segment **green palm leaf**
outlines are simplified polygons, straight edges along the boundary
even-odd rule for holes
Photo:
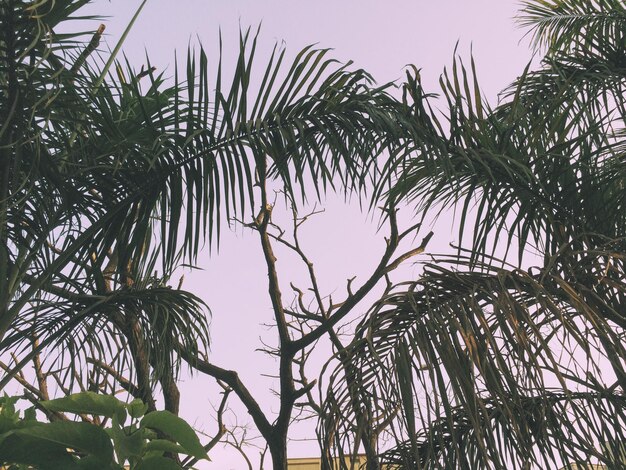
[[[390,160],[384,171],[393,185],[378,187],[395,203],[402,198],[414,202],[422,218],[454,207],[459,213],[459,245],[456,255],[434,257],[419,281],[403,283],[371,308],[342,362],[331,375],[321,427],[325,453],[349,454],[361,438],[363,409],[371,419],[367,424],[383,434],[377,442],[387,443],[380,455],[381,462],[401,468],[560,468],[570,463],[583,467],[599,462],[611,468],[623,468],[624,410],[624,281],[624,113],[623,2],[537,1],[527,2],[523,17],[534,26],[537,42],[550,48],[539,70],[526,70],[506,92],[497,106],[490,106],[482,99],[473,62],[469,71],[458,58],[440,80],[445,112],[436,112],[435,97],[422,89],[418,73],[411,71],[406,79],[404,104],[413,112],[412,155]],[[359,371],[359,376],[347,385],[346,369]],[[530,262],[521,258],[526,251],[538,254]],[[493,255],[504,252],[505,260]]]
[[[554,262],[555,270],[534,275],[527,272],[490,269],[475,273],[445,269],[446,258],[427,266],[423,279],[388,296],[374,307],[349,350],[348,362],[359,371],[359,407],[376,407],[379,422],[393,420],[392,437],[400,445],[382,456],[383,460],[409,468],[525,468],[530,463],[541,469],[592,459],[614,465],[615,454],[596,451],[597,441],[615,447],[623,438],[624,349],[620,340],[626,319],[619,309],[626,292],[617,280],[625,277],[621,260],[607,270],[607,278],[598,282],[602,259],[613,249],[580,258],[576,266],[568,265],[569,273],[561,263],[572,258],[569,252]],[[350,393],[340,375],[343,368],[338,368],[331,380],[326,419],[334,419],[342,449],[350,449],[354,426],[354,392]],[[410,412],[396,417],[393,411],[406,401],[406,380],[416,390],[414,422],[408,423]],[[406,350],[411,352],[411,371],[406,371]]]
[[[265,171],[279,187],[302,200],[312,191],[318,196],[339,184],[343,191],[364,192],[366,182],[377,177],[377,157],[400,143],[399,108],[386,86],[376,87],[367,73],[329,59],[329,51],[306,47],[289,63],[284,49],[277,47],[264,64],[257,56],[257,34],[241,32],[239,54],[233,72],[227,72],[220,56],[213,67],[203,49],[189,51],[182,66],[178,61],[170,77],[155,73],[148,59],[140,72],[97,51],[101,27],[87,44],[79,35],[58,35],[55,30],[86,1],[38,2],[36,11],[29,2],[15,1],[0,8],[3,29],[0,44],[3,68],[0,72],[3,101],[2,149],[11,165],[1,175],[11,175],[11,184],[3,187],[0,227],[4,249],[0,251],[0,334],[3,350],[28,345],[35,334],[50,352],[64,346],[72,357],[61,355],[58,363],[65,368],[78,356],[117,359],[121,368],[130,365],[122,321],[131,316],[137,321],[156,377],[178,363],[171,347],[176,336],[189,351],[203,351],[208,342],[203,304],[190,294],[167,288],[167,278],[179,262],[193,262],[205,243],[216,243],[223,223],[252,213],[255,202],[255,177]],[[161,278],[151,275],[157,259],[161,264]],[[27,76],[30,80],[16,81],[16,76]],[[260,82],[260,91],[250,84]]]
[[[538,1],[523,1],[523,6],[519,19],[521,25],[530,29],[536,47],[546,47],[553,51],[560,50],[570,52],[573,48],[579,51],[587,49],[600,38],[604,41],[609,38],[622,37],[626,26],[626,9],[624,3],[620,0],[552,0]]]

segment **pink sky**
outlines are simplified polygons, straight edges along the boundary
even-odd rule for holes
[[[307,44],[318,43],[320,47],[333,47],[334,57],[342,61],[353,60],[356,66],[369,71],[380,83],[402,78],[404,65],[411,63],[420,68],[425,86],[431,91],[438,91],[437,80],[445,65],[450,64],[455,44],[459,41],[458,53],[467,60],[472,46],[484,95],[494,104],[497,92],[510,83],[523,69],[531,55],[526,41],[519,42],[523,35],[513,21],[518,2],[510,0],[406,0],[385,2],[369,0],[316,1],[256,0],[178,0],[149,0],[124,49],[132,64],[142,66],[145,48],[159,70],[172,70],[174,48],[184,54],[188,44],[200,40],[210,53],[215,53],[219,27],[223,35],[225,56],[234,58],[237,52],[239,27],[263,25],[260,40],[261,56],[277,42],[284,41],[291,56]],[[237,370],[268,413],[277,409],[276,401],[269,390],[273,382],[261,374],[273,374],[276,369],[275,361],[254,350],[262,345],[258,337],[274,342],[273,330],[261,325],[271,321],[265,271],[256,235],[239,229],[225,232],[219,255],[204,254],[199,264],[204,270],[186,276],[185,288],[201,296],[210,306],[213,314],[211,327],[212,345],[211,359],[218,365]],[[355,204],[345,205],[334,197],[329,197],[327,213],[312,220],[304,230],[303,243],[319,270],[322,290],[339,295],[345,290],[345,278],[367,274],[382,251],[384,229],[377,236],[376,226]],[[198,428],[212,435],[216,428],[210,403],[219,403],[218,389],[207,378],[184,378],[182,386],[182,415]],[[109,16],[107,23],[108,43],[112,48],[140,0],[97,0],[91,8],[97,14]],[[213,462],[200,468],[229,470],[246,468],[242,459],[231,450],[218,447],[210,454]],[[279,250],[279,267],[285,299],[290,299],[289,281],[302,279],[301,267]],[[450,217],[437,223],[435,238],[429,248],[441,252],[455,239]],[[315,442],[292,441],[289,450],[290,457],[317,455]],[[294,427],[293,439],[314,437],[312,424]],[[252,422],[233,397],[231,406],[238,414],[239,425]],[[401,272],[410,275],[417,270],[409,266]],[[249,456],[257,457],[252,448]]]

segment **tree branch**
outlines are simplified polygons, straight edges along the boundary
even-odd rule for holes
[[[243,383],[237,373],[233,371],[221,368],[197,357],[192,356],[178,344],[177,351],[181,356],[190,366],[196,370],[225,383],[232,389],[244,405],[255,423],[260,433],[266,438],[271,437],[273,429],[259,405],[248,389]]]
[[[222,392],[223,396],[217,411],[217,419],[218,429],[214,437],[210,441],[209,443],[204,446],[205,451],[209,452],[222,438],[227,433],[227,429],[223,421],[223,417],[228,398],[233,389],[225,385],[220,381],[218,379],[218,384],[225,390]],[[183,468],[192,468],[200,459],[189,456],[182,464]]]
[[[425,237],[419,247],[401,256],[390,263],[391,258],[398,246],[400,241],[408,232],[403,232],[402,236],[398,234],[396,210],[392,207],[388,212],[390,227],[390,236],[387,242],[387,247],[377,267],[367,280],[354,294],[349,296],[337,310],[325,321],[318,327],[299,339],[292,342],[293,349],[297,351],[308,346],[327,333],[353,309],[375,286],[391,269],[395,269],[399,263],[405,260],[409,253],[414,253],[410,256],[423,252],[428,242],[432,236],[432,232]]]
[[[96,360],[92,358],[87,358],[87,362],[92,364],[104,371],[116,380],[125,391],[135,398],[141,398],[142,396],[137,386],[130,382],[127,378],[122,375],[111,366],[99,360]]]

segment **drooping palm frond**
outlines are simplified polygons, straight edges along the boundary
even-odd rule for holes
[[[591,49],[594,42],[600,40],[604,41],[609,38],[619,38],[623,41],[626,30],[626,6],[622,0],[527,0],[522,3],[523,7],[518,22],[524,27],[530,29],[535,47],[544,47],[552,51],[558,51],[571,52],[575,50],[579,52]]]
[[[611,468],[626,468],[622,446],[624,435],[625,284],[624,151],[624,2],[537,1],[526,2],[525,18],[536,26],[536,39],[550,47],[539,71],[525,71],[494,108],[483,102],[473,66],[470,74],[458,59],[440,81],[446,110],[438,114],[433,98],[423,91],[416,74],[410,74],[405,85],[405,104],[413,109],[413,155],[399,160],[390,159],[387,169],[395,183],[387,193],[394,203],[406,197],[425,213],[453,208],[459,211],[461,244],[469,238],[469,247],[460,246],[455,256],[435,258],[419,281],[401,284],[369,312],[344,360],[331,377],[322,426],[325,451],[346,454],[357,448],[366,428],[378,430],[381,462],[400,468],[559,468],[568,464],[584,467],[599,462]],[[537,267],[522,269],[521,253],[535,252]],[[360,372],[355,380],[345,374],[346,369]]]
[[[363,71],[349,72],[342,65],[327,73],[335,61],[326,58],[328,51],[307,49],[301,52],[286,73],[286,78],[278,83],[285,52],[276,49],[263,73],[262,93],[252,97],[249,88],[257,40],[246,34],[242,38],[240,54],[231,86],[222,88],[222,66],[218,63],[217,92],[211,93],[207,58],[201,50],[198,61],[189,55],[185,85],[178,84],[163,89],[163,78],[151,76],[148,90],[142,95],[133,72],[125,72],[127,84],[106,87],[97,98],[96,106],[90,119],[93,138],[89,138],[88,154],[98,157],[93,166],[125,163],[115,174],[106,174],[104,180],[92,184],[107,188],[107,204],[123,203],[126,211],[140,200],[141,209],[132,229],[136,234],[148,230],[147,224],[157,212],[161,220],[160,231],[168,260],[178,251],[178,225],[183,222],[186,228],[180,246],[191,256],[195,255],[206,233],[210,239],[216,237],[222,220],[250,209],[253,203],[254,176],[258,164],[267,159],[270,173],[279,178],[291,193],[297,182],[303,192],[309,180],[318,193],[338,174],[346,188],[360,188],[376,157],[398,132],[393,115],[393,101],[384,90],[367,88],[369,77]],[[110,232],[118,232],[122,227],[109,220]],[[122,142],[123,148],[115,148],[115,141]],[[100,178],[97,173],[86,177]]]
[[[516,409],[514,404],[512,412],[524,418],[514,423],[500,412],[497,406],[493,408],[486,402],[484,414],[486,420],[480,423],[481,427],[494,431],[495,445],[516,455],[505,464],[517,461],[512,468],[567,468],[562,462],[575,462],[575,468],[594,470],[601,467],[594,462],[610,463],[610,468],[623,468],[622,461],[609,457],[623,455],[622,434],[611,431],[623,426],[626,417],[624,413],[625,397],[620,393],[563,393],[549,392],[539,396],[523,397],[520,401],[521,407]],[[452,410],[452,416],[441,419],[419,435],[416,442],[408,441],[381,454],[381,461],[392,468],[424,469],[429,468],[485,468],[484,457],[472,421],[463,410]],[[525,427],[522,445],[518,440],[520,421]],[[608,420],[616,426],[608,429],[601,424]],[[549,421],[551,430],[547,431],[540,423]],[[560,442],[569,442],[568,446],[562,447]],[[594,446],[599,441],[602,445]],[[540,452],[534,451],[535,446]]]
[[[576,80],[576,76],[559,67],[524,74],[508,93],[506,101],[494,109],[484,103],[477,82],[459,61],[455,60],[453,69],[442,76],[441,85],[447,106],[442,118],[434,110],[433,98],[426,94],[415,77],[410,76],[405,85],[414,116],[413,135],[414,150],[408,158],[390,159],[387,171],[394,183],[387,194],[394,202],[405,198],[416,203],[417,211],[426,213],[435,209],[439,212],[455,207],[460,212],[459,235],[461,243],[469,237],[476,257],[492,254],[499,239],[507,239],[507,247],[520,256],[530,246],[543,245],[549,253],[583,233],[601,233],[613,238],[621,236],[625,228],[619,207],[622,193],[619,189],[624,179],[620,131],[623,127],[623,80],[615,74],[613,80]],[[580,75],[597,76],[600,71],[577,69]]]
[[[133,263],[123,276],[115,275],[115,268],[85,280],[79,279],[63,284],[45,285],[41,294],[32,300],[14,323],[11,331],[0,344],[0,349],[12,352],[25,363],[37,352],[45,352],[45,367],[63,372],[63,383],[70,388],[77,379],[84,386],[88,386],[90,363],[104,363],[125,374],[133,382],[138,354],[143,355],[149,366],[151,378],[156,382],[166,376],[178,377],[180,361],[176,351],[181,348],[193,355],[206,355],[209,347],[208,308],[205,302],[189,292],[169,286],[169,275],[155,275],[156,256],[150,256],[147,262]],[[2,382],[6,383],[10,377],[5,377]],[[37,347],[32,344],[36,337]]]
[[[626,319],[621,308],[626,295],[623,257],[614,254],[623,241],[617,241],[602,251],[587,253],[564,253],[554,260],[552,269],[535,273],[483,267],[481,272],[461,272],[444,268],[447,259],[436,260],[438,264],[428,265],[423,279],[387,297],[375,306],[349,349],[348,362],[360,372],[357,391],[342,379],[343,367],[337,369],[331,380],[326,418],[325,429],[333,429],[334,449],[351,450],[360,427],[388,422],[391,441],[399,444],[381,457],[404,468],[558,468],[566,464],[600,462],[622,469],[616,450],[624,438],[624,361],[626,353],[622,343]],[[368,423],[358,423],[353,409],[370,409],[375,419]]]
[[[302,51],[281,84],[275,81],[284,52],[280,53],[278,60],[272,58],[264,74],[270,83],[256,101],[248,96],[250,65],[246,57],[254,52],[255,40],[248,52],[248,40],[243,37],[238,69],[230,89],[216,91],[214,101],[209,100],[208,64],[203,52],[197,70],[193,58],[189,58],[187,87],[178,83],[163,89],[163,78],[151,76],[147,92],[142,92],[136,74],[126,71],[124,81],[110,83],[95,93],[82,117],[88,124],[81,128],[72,147],[60,149],[53,158],[73,173],[64,177],[77,199],[73,207],[84,208],[83,216],[92,221],[71,222],[81,227],[75,241],[63,248],[64,255],[47,270],[54,273],[72,256],[84,257],[89,252],[103,253],[120,234],[134,234],[126,240],[124,257],[131,260],[140,249],[144,234],[153,229],[155,216],[159,218],[165,260],[171,260],[181,247],[191,256],[195,255],[206,233],[212,238],[219,229],[219,221],[252,205],[255,165],[266,158],[272,171],[291,191],[293,182],[312,181],[317,191],[331,183],[333,175],[341,175],[347,188],[360,188],[376,156],[393,141],[397,131],[392,100],[383,89],[368,89],[368,75],[361,71],[349,72],[341,66],[322,80],[323,71],[334,61],[324,59],[327,51]],[[178,244],[179,224],[185,224],[184,237]],[[194,85],[197,74],[201,79]]]
[[[537,36],[542,37],[540,25],[560,18],[556,11],[581,8],[589,14],[580,13],[583,22],[608,21],[610,25],[585,26],[577,23],[569,24],[566,20],[554,33],[562,46],[577,44],[575,48],[562,47],[558,45],[548,49],[539,69],[524,74],[504,94],[507,100],[504,104],[505,109],[516,94],[528,109],[556,114],[573,121],[583,118],[611,117],[610,123],[620,128],[624,127],[623,97],[626,57],[623,52],[626,36],[626,6],[622,1],[594,2],[561,1],[553,2],[527,2],[521,17],[524,24],[531,27],[535,26]],[[542,15],[528,16],[524,13],[534,9],[544,11]],[[575,13],[562,15],[566,18],[578,18]],[[534,120],[542,121],[541,115],[533,115]],[[611,129],[605,128],[604,133],[611,137]]]
[[[24,284],[24,276],[34,275],[60,253],[59,248],[51,245],[53,241],[64,234],[70,236],[68,229],[82,226],[84,214],[90,212],[89,193],[84,194],[71,184],[75,180],[76,168],[68,165],[63,155],[64,150],[72,147],[75,137],[84,126],[88,105],[85,99],[86,86],[81,68],[89,56],[95,53],[103,31],[101,26],[89,39],[85,33],[57,33],[56,29],[72,18],[73,14],[89,1],[71,0],[31,2],[13,0],[1,3],[0,20],[3,26],[0,41],[0,75],[2,122],[0,149],[2,153],[2,186],[0,198],[0,252],[0,320],[2,336],[35,291],[25,298],[21,294],[29,289]],[[82,17],[91,21],[95,17]],[[76,253],[70,255],[74,261]]]
[[[43,333],[55,318],[54,339],[104,329],[105,314],[96,315],[93,326],[79,313],[96,307],[81,304],[86,296],[107,297],[97,309],[120,308],[116,292],[107,291],[108,276],[125,277],[149,254],[162,262],[161,273],[171,272],[180,256],[193,261],[204,243],[218,240],[221,224],[233,217],[253,212],[256,179],[263,172],[294,196],[317,195],[339,183],[343,190],[363,192],[366,182],[377,177],[377,156],[399,144],[402,130],[398,103],[387,93],[388,86],[377,87],[367,73],[329,59],[329,51],[306,47],[289,63],[285,50],[277,46],[264,64],[257,56],[257,36],[248,30],[241,33],[239,55],[232,73],[227,72],[220,55],[213,69],[204,49],[189,52],[183,66],[177,63],[170,77],[155,73],[148,59],[140,71],[101,54],[96,47],[103,29],[99,28],[89,43],[55,33],[56,26],[87,1],[50,2],[52,8],[33,11],[29,2],[15,1],[1,10],[3,26],[3,109],[16,109],[4,129],[23,129],[27,134],[18,137],[4,131],[3,150],[10,153],[12,184],[3,200],[1,228],[7,250],[0,253],[3,301],[0,316],[0,338],[10,331],[5,347],[13,346],[27,327]],[[168,305],[181,315],[178,327],[167,326],[174,332],[190,335],[190,341],[204,338],[201,331],[182,331],[183,315],[192,323],[197,320],[189,299],[179,296]],[[151,288],[143,306],[132,304],[139,318],[164,315],[150,296],[157,291]],[[81,297],[57,302],[46,297],[62,291]],[[23,39],[22,53],[14,53],[14,36]],[[146,320],[141,325],[150,342],[150,328],[159,328]],[[12,90],[16,83],[25,90],[19,101]],[[133,298],[140,293],[123,285],[124,294]],[[16,75],[37,78],[27,82],[14,80]]]

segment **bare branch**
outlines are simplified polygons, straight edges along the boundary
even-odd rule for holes
[[[217,445],[227,432],[227,429],[224,423],[223,417],[229,395],[234,390],[217,379],[218,384],[223,388],[222,397],[220,404],[217,410],[217,419],[218,429],[214,437],[210,441],[210,442],[203,447],[208,452]],[[183,468],[191,468],[200,460],[190,456],[182,464]]]
[[[51,411],[41,405],[39,396],[37,393],[33,393],[28,389],[23,390],[23,395],[35,408],[43,413],[49,421],[53,422],[56,421],[68,421],[68,418],[63,414],[59,412]]]
[[[393,207],[387,210],[390,227],[390,237],[386,239],[387,247],[374,271],[367,280],[353,295],[349,296],[341,306],[331,315],[329,315],[328,320],[312,331],[298,340],[293,341],[292,346],[296,351],[306,347],[327,333],[353,309],[375,286],[385,275],[391,259],[398,246],[400,239],[398,233],[396,211]]]
[[[416,248],[405,253],[397,258],[387,266],[385,270],[385,274],[387,274],[395,269],[403,262],[407,260],[416,255],[423,253],[428,243],[434,234],[432,231],[422,240],[422,242],[419,247]]]
[[[38,400],[41,400],[41,393],[38,389],[28,382],[22,374],[14,375],[13,379],[15,380],[27,390],[34,395],[36,395]],[[10,372],[11,368],[3,362],[0,362],[0,368],[6,372]]]
[[[39,343],[37,336],[33,334],[32,339],[33,353],[34,351],[33,360],[33,365],[38,386],[40,392],[40,396],[42,400],[48,400],[50,399],[48,390],[48,386],[46,378],[42,370],[41,359],[40,352],[38,347]]]
[[[247,387],[243,383],[238,374],[234,371],[221,368],[202,359],[192,356],[178,344],[177,351],[181,356],[192,368],[221,381],[227,384],[235,393],[247,409],[259,431],[264,437],[271,436],[272,430],[272,426],[266,417],[259,404],[254,398]]]

